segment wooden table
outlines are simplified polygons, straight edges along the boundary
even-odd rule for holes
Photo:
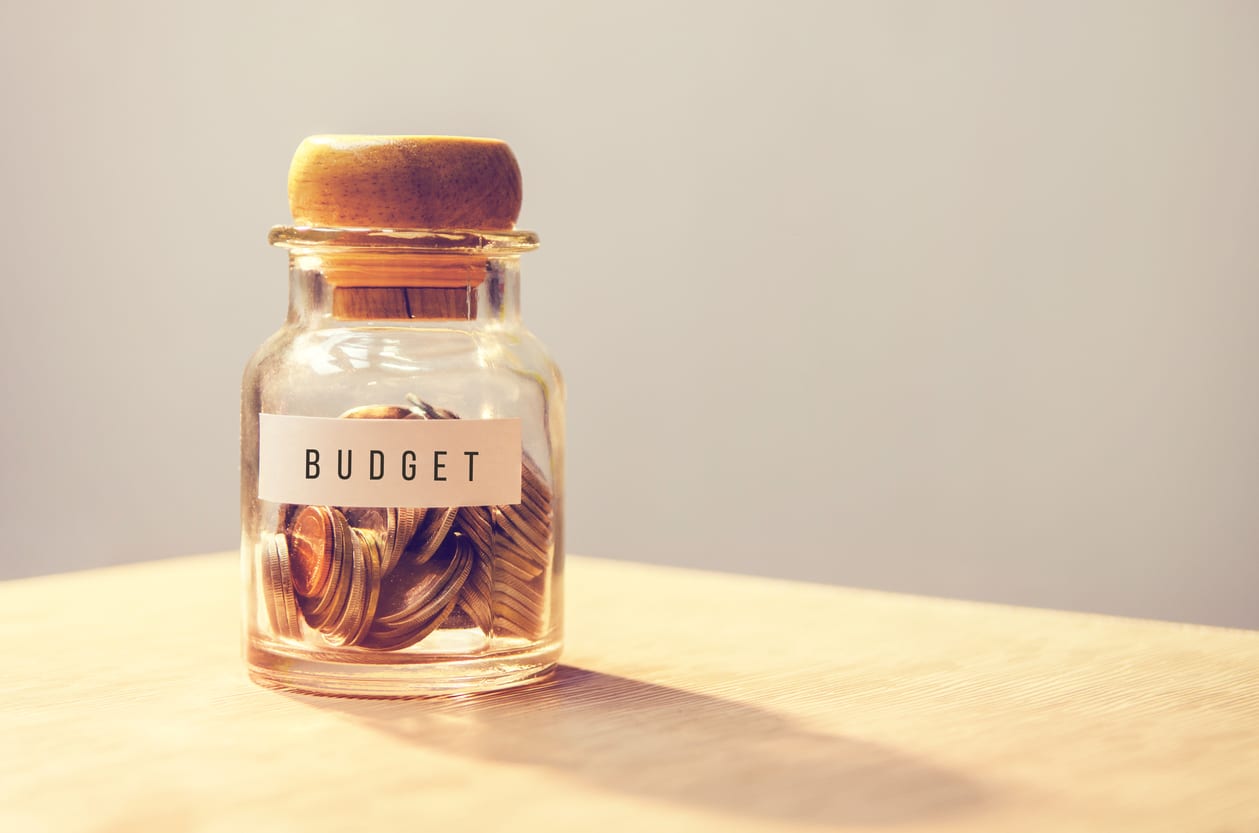
[[[281,693],[252,686],[238,658],[237,559],[224,554],[0,583],[4,660],[0,717],[0,831],[480,831],[869,830],[1239,833],[1259,832],[1259,637],[1257,633],[975,604],[579,558],[569,560],[569,648],[555,681],[535,688],[458,700],[360,701]]]

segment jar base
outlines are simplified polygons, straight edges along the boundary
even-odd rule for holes
[[[382,699],[396,699],[447,696],[502,690],[542,681],[551,676],[556,668],[561,647],[559,642],[535,643],[519,650],[489,653],[483,656],[466,657],[414,656],[414,662],[367,664],[333,661],[305,655],[299,650],[288,650],[260,641],[247,642],[246,659],[250,678],[257,684],[269,688],[320,695]]]

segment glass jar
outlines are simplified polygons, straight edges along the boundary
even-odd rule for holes
[[[559,369],[520,318],[519,256],[538,245],[534,233],[276,227],[270,241],[290,252],[290,292],[287,322],[254,354],[244,374],[242,397],[242,543],[246,661],[253,680],[267,685],[339,695],[404,696],[478,691],[513,686],[544,677],[556,664],[562,636],[564,391]]]

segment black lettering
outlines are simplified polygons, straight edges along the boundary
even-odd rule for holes
[[[466,451],[465,454],[468,458],[468,482],[474,482],[474,458],[480,453],[476,451]]]
[[[440,462],[440,458],[445,456],[447,452],[445,451],[434,451],[434,473],[433,477],[434,481],[447,481],[446,477],[439,474],[440,470],[445,468],[445,463]]]
[[[369,458],[369,480],[379,480],[383,478],[384,474],[385,457],[382,451],[376,450],[371,450]]]
[[[409,481],[415,480],[416,472],[416,455],[414,451],[408,450],[402,454],[402,476],[404,480]]]
[[[352,450],[338,449],[338,477],[343,480],[348,480],[352,473]]]
[[[320,455],[318,449],[306,449],[306,479],[317,479],[320,475],[319,459]]]

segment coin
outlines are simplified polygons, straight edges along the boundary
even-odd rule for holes
[[[363,639],[372,625],[379,598],[382,573],[382,550],[383,542],[379,536],[369,530],[358,530],[357,533],[363,545],[364,561],[366,567],[365,582],[365,596],[361,610],[358,614],[358,626],[347,638],[347,644],[355,644]]]
[[[430,405],[422,400],[414,394],[408,394],[406,398],[412,407],[411,410],[413,415],[421,418],[432,419],[460,419],[455,413],[446,409],[436,408]]]
[[[445,607],[415,630],[381,629],[373,628],[360,644],[364,648],[382,651],[392,651],[404,649],[420,642],[437,629],[448,619],[456,606],[457,598],[451,598]]]
[[[422,563],[426,561],[434,554],[444,541],[458,513],[458,508],[443,508],[441,509],[430,509],[427,513],[424,524],[415,535],[411,542],[412,546],[409,551],[416,563]]]
[[[365,550],[368,545],[363,540],[364,531],[352,528],[352,540],[348,594],[338,616],[332,619],[325,630],[326,638],[333,644],[346,644],[356,634],[361,626],[367,592],[368,568],[366,562],[367,556]]]
[[[494,559],[494,570],[496,574],[501,572],[521,581],[529,581],[534,579],[542,573],[544,568],[534,562],[525,560],[511,554],[500,551],[500,557]]]
[[[536,639],[543,631],[543,622],[533,615],[515,612],[512,608],[501,606],[496,608],[493,629],[495,636],[515,636],[530,639]]]
[[[473,625],[486,634],[491,632],[493,617],[492,603],[494,559],[488,551],[476,549],[475,545],[469,542],[474,551],[474,564],[468,580],[462,590],[459,605],[468,615]]]
[[[553,518],[550,512],[541,510],[530,502],[526,501],[519,504],[511,505],[505,508],[511,511],[515,518],[524,524],[530,529],[536,532],[536,537],[545,547],[549,547],[552,537]]]
[[[526,576],[531,579],[542,573],[547,567],[546,563],[540,561],[534,553],[527,553],[523,550],[509,538],[501,534],[495,536],[495,561],[508,569]]]
[[[378,650],[397,650],[418,643],[443,624],[452,613],[472,569],[473,549],[469,544],[452,537],[427,562],[401,564],[382,591],[375,622],[360,643],[363,647]]]
[[[333,537],[334,531],[333,522],[329,509],[321,506],[305,506],[293,517],[290,549],[294,589],[301,596],[308,597],[320,595],[326,587],[332,564]]]
[[[383,569],[384,574],[388,574],[397,565],[426,514],[426,510],[422,508],[399,508],[390,510],[391,534],[387,544]]]
[[[414,414],[409,408],[391,405],[367,405],[352,408],[340,414],[339,418],[370,419],[397,419],[414,418]]]
[[[322,592],[318,595],[303,599],[302,609],[308,623],[316,629],[325,630],[343,614],[343,609],[350,590],[353,557],[350,528],[343,515],[338,510],[327,507],[319,507],[326,510],[332,521],[332,534],[329,540],[330,564],[329,578]]]
[[[519,542],[531,544],[544,559],[549,552],[550,546],[550,524],[536,519],[527,511],[516,505],[508,505],[501,507],[502,514],[514,533],[513,537]]]
[[[555,545],[552,485],[529,453],[521,453],[520,500],[512,505],[432,508],[345,508],[280,505],[277,522],[285,548],[282,556],[279,541],[267,549],[263,571],[268,609],[276,633],[301,634],[301,616],[333,646],[357,646],[374,651],[399,650],[416,644],[440,627],[476,627],[488,636],[505,635],[535,638],[542,633],[549,611],[549,571]],[[406,405],[376,404],[350,408],[340,416],[355,419],[459,419],[459,415],[409,394]]]
[[[509,603],[513,604],[522,612],[539,614],[545,602],[545,598],[541,592],[527,583],[508,577],[503,577],[495,584],[495,602]]]
[[[543,508],[549,509],[553,495],[550,487],[537,465],[530,455],[524,454],[522,460],[522,493],[528,496]]]
[[[272,533],[263,537],[263,578],[266,591],[265,596],[273,628],[280,636],[295,638],[301,634],[297,602],[293,596],[286,539],[282,534]]]
[[[513,514],[510,506],[496,508],[495,516],[497,532],[510,541],[512,548],[527,559],[544,566],[549,562],[549,547],[540,546],[532,540],[534,533],[525,533],[523,524],[513,520]]]
[[[392,586],[381,601],[376,619],[378,625],[388,628],[404,627],[430,616],[446,604],[450,597],[457,594],[466,580],[471,567],[471,551],[453,540],[428,562],[399,569]]]
[[[481,506],[465,506],[458,509],[456,524],[457,529],[468,536],[481,554],[492,556],[492,542],[493,528],[492,513],[489,507]]]
[[[277,634],[281,632],[282,626],[282,618],[280,614],[276,587],[279,581],[278,572],[275,568],[273,552],[275,545],[274,541],[269,535],[265,535],[261,541],[258,549],[257,570],[261,586],[260,590],[263,598],[263,605],[268,617],[270,629]]]
[[[353,528],[370,529],[382,535],[386,534],[388,523],[387,515],[390,510],[379,508],[351,507],[345,509],[343,513],[347,521]]]
[[[347,519],[353,527],[372,530],[381,537],[381,569],[383,575],[387,575],[398,562],[414,534],[419,521],[424,515],[425,509],[403,508],[353,508],[345,510]]]
[[[301,633],[299,608],[294,594],[291,567],[291,561],[287,543],[287,537],[282,534],[277,533],[273,535],[276,551],[276,560],[279,568],[281,592],[286,614],[286,633],[292,637],[299,637]]]

